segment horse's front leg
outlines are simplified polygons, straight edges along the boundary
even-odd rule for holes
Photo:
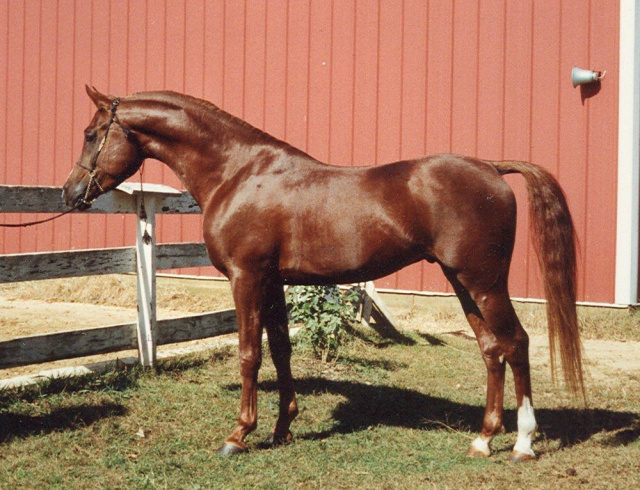
[[[246,452],[247,448],[244,440],[247,435],[257,428],[257,380],[262,357],[261,352],[265,293],[263,278],[256,274],[243,273],[234,275],[231,279],[231,283],[236,310],[239,336],[239,349],[240,367],[242,382],[241,407],[237,425],[218,451],[221,454],[228,455]]]

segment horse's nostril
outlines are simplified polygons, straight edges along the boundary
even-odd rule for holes
[[[78,191],[75,187],[71,187],[66,183],[62,190],[61,197],[63,202],[69,207],[73,207],[75,206],[79,196]]]

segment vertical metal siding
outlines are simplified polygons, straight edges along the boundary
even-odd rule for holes
[[[545,165],[560,178],[573,212],[580,242],[579,299],[608,302],[614,301],[619,0],[456,1],[282,0],[91,0],[0,0],[0,183],[61,185],[80,150],[83,129],[94,111],[83,90],[86,82],[104,91],[123,95],[143,90],[170,89],[205,98],[324,161],[342,165],[370,165],[437,152],[455,152],[493,159],[524,159]],[[133,243],[133,220],[119,216],[73,216],[29,230],[0,230],[0,252],[114,246]],[[518,238],[513,260],[511,291],[514,296],[538,297],[542,295],[535,257],[529,242],[524,187],[520,176],[508,176],[519,202]],[[380,281],[379,286],[415,290],[446,291],[451,290],[436,265],[418,264]],[[160,217],[160,241],[197,240],[202,235],[199,217]],[[570,85],[571,66],[608,70],[599,92],[585,98]],[[145,164],[144,180],[181,186],[169,170],[155,161]]]

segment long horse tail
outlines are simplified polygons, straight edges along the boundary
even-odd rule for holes
[[[559,350],[565,382],[568,388],[574,396],[581,394],[586,403],[586,392],[584,382],[582,363],[582,345],[580,340],[576,306],[576,241],[575,230],[565,196],[557,180],[547,171],[541,167],[530,163],[513,161],[491,162],[501,175],[512,173],[519,173],[524,177],[528,193],[530,221],[534,246],[543,278],[545,295],[547,299],[547,315],[552,375],[555,379],[556,360],[557,350]]]

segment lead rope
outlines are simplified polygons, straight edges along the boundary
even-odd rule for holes
[[[140,207],[140,219],[144,221],[144,232],[142,238],[143,242],[147,245],[151,244],[152,238],[148,231],[148,217],[145,206],[145,202],[143,186],[143,180],[144,160],[139,170],[140,186],[140,200],[141,198]]]
[[[45,219],[28,222],[24,223],[6,224],[0,224],[0,227],[9,228],[14,228],[27,227],[45,223],[59,218],[76,210],[82,203],[80,202],[73,207],[67,210],[52,217]]]

